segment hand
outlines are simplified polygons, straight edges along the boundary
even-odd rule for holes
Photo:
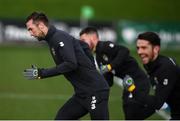
[[[123,80],[123,83],[124,89],[128,91],[129,92],[133,92],[136,87],[135,88],[134,80],[128,75],[126,75]]]
[[[109,64],[105,65],[101,65],[100,68],[100,72],[103,74],[107,72],[110,72],[112,69],[111,65]]]
[[[40,76],[38,74],[38,68],[36,66],[32,65],[32,68],[29,69],[25,69],[23,73],[24,77],[28,79],[28,80],[39,79],[40,79]]]

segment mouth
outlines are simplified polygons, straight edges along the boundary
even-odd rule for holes
[[[143,54],[144,55],[140,55],[141,61],[142,59],[143,64],[146,64],[148,60],[148,57],[147,56]]]
[[[146,58],[146,55],[140,55],[140,57],[143,58],[141,59]]]

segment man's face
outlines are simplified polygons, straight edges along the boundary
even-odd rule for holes
[[[93,40],[94,41],[92,36],[94,35],[84,33],[84,35],[83,33],[80,37],[80,40],[85,42],[90,46],[88,47],[92,50],[93,49],[95,45],[93,44]]]
[[[43,39],[42,38],[46,37],[45,36],[45,35],[42,30],[40,26],[39,28],[39,23],[33,23],[33,20],[32,19],[30,20],[26,23],[26,26],[31,36],[32,36],[38,39],[39,41]]]
[[[157,55],[159,50],[157,52],[157,48],[153,46],[153,45],[149,43],[150,42],[142,39],[138,39],[136,44],[137,48],[137,52],[140,57],[143,64],[147,64],[155,59],[156,55]]]

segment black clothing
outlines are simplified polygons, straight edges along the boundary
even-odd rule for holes
[[[94,65],[95,67],[95,63],[94,58],[92,54],[90,49],[89,48],[88,44],[82,41],[80,41],[80,44],[82,48],[86,55],[87,57],[88,55],[88,57]]]
[[[144,66],[148,73],[151,80],[151,83],[155,89],[155,94],[149,101],[156,109],[160,109],[164,102],[165,102],[169,105],[171,112],[171,118],[174,119],[180,119],[180,80],[179,76],[180,74],[178,70],[179,68],[173,60],[173,59],[160,55],[159,55],[155,61],[148,63],[150,64],[144,65]]]
[[[123,79],[125,76],[126,75],[130,75],[134,80],[136,87],[135,92],[133,92],[135,97],[139,96],[138,95],[138,94],[145,95],[149,93],[150,85],[149,79],[148,78],[145,73],[141,70],[138,64],[134,58],[129,55],[129,50],[123,46],[114,44],[114,43],[107,41],[105,42],[99,41],[96,48],[96,58],[98,65],[104,64],[102,65],[109,64],[112,66],[112,72],[114,72],[114,75]],[[124,92],[123,99],[124,99],[128,98],[129,92],[128,92],[124,90]],[[141,96],[140,98],[138,98],[139,101],[144,102],[144,98],[143,100]]]
[[[126,100],[126,101],[123,105],[123,110],[125,115],[125,119],[128,120],[143,120],[147,118],[153,114],[154,112],[155,114],[155,109],[154,109],[147,105],[141,104],[142,103],[138,101],[132,98],[133,99]],[[141,97],[144,98],[146,97]]]
[[[82,41],[80,41],[81,46],[83,49],[83,50],[85,53],[89,58],[94,65],[96,69],[95,61],[90,49],[89,48],[88,44]],[[113,84],[113,75],[114,77],[113,73],[109,72],[108,73],[104,73],[103,75],[105,78],[110,88]]]
[[[114,81],[114,74],[111,72],[106,72],[108,73],[104,73],[103,75],[107,82],[110,88],[111,87],[112,87],[114,83],[113,79]]]
[[[108,105],[108,99],[109,95],[108,91],[102,91],[104,92],[99,92],[93,95],[89,95],[85,98],[81,98],[75,95],[70,98],[63,107],[59,110],[55,119],[58,120],[68,120],[66,119],[73,120],[78,119],[89,112],[92,120],[107,120],[109,118]],[[93,108],[96,108],[96,110],[93,110]]]
[[[71,36],[64,32],[56,29],[54,27],[50,27],[50,28],[47,35],[45,39],[47,42],[50,48],[51,53],[55,62],[57,66],[49,69],[42,69],[41,72],[41,77],[43,78],[57,75],[62,74],[71,82],[74,87],[75,93],[78,94],[82,94],[87,93],[85,94],[90,94],[93,92],[104,90],[108,90],[109,88],[103,77],[97,72],[89,58],[85,55],[79,43],[79,40],[77,40]]]
[[[145,73],[140,68],[138,64],[134,58],[130,56],[129,51],[126,47],[119,45],[112,43],[114,42],[107,41],[105,42],[99,41],[96,47],[95,54],[96,52],[96,59],[99,66],[102,65],[110,64],[112,68],[112,71],[110,72],[114,73],[114,75],[123,79],[126,75],[128,75],[132,77],[134,81],[136,87],[134,91],[132,92],[133,98],[130,98],[129,96],[130,94],[131,93],[126,90],[123,91],[123,104],[125,115],[125,119],[142,119],[147,118],[141,114],[135,115],[137,111],[134,110],[139,108],[135,108],[138,107],[147,107],[146,100],[146,98],[149,93],[150,86],[150,82],[148,78]],[[133,106],[132,102],[137,102],[136,104],[138,105],[134,106]],[[112,76],[108,76],[111,78],[106,78],[106,80],[111,80]],[[127,106],[131,104],[132,104],[131,107]],[[135,112],[130,112],[133,111]]]
[[[98,72],[91,61],[85,54],[80,45],[79,41],[68,34],[60,30],[57,30],[55,27],[51,26],[48,31],[47,36],[46,34],[45,40],[48,44],[53,58],[56,64],[56,67],[51,68],[47,69],[40,69],[40,74],[41,78],[44,78],[62,74],[67,78],[73,86],[75,91],[75,96],[79,97],[80,98],[85,98],[90,95],[93,95],[99,92],[104,91],[108,91],[109,87],[104,78]]]

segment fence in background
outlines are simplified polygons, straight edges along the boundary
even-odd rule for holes
[[[160,22],[162,23],[152,22],[139,22],[135,21],[121,20],[122,21],[114,22],[110,21],[102,22],[101,21],[95,22],[89,22],[89,25],[97,27],[100,35],[100,40],[104,41],[108,40],[121,43],[121,44],[128,45],[128,47],[135,47],[135,40],[139,33],[147,31],[153,31],[159,34],[161,38],[161,42],[162,48],[166,47],[170,47],[174,48],[180,46],[180,23],[166,23]],[[0,20],[0,43],[9,42],[32,42],[37,41],[32,37],[30,36],[26,29],[24,21],[18,20],[14,20],[11,19],[7,20]],[[82,29],[81,25],[79,21],[61,21],[55,20],[57,21],[52,20],[54,21],[51,21],[56,27],[69,33],[76,38],[79,38],[79,33]]]

